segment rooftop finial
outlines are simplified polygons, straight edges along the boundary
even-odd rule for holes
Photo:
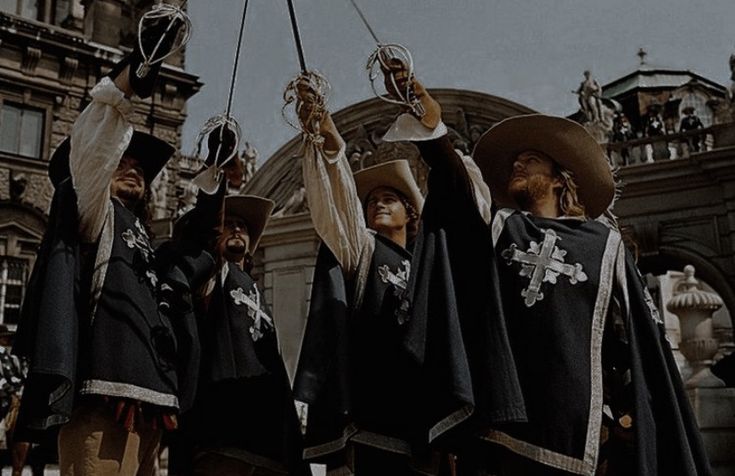
[[[637,55],[640,59],[640,64],[641,66],[646,64],[646,60],[645,59],[648,54],[646,50],[642,47],[640,47],[638,52]]]

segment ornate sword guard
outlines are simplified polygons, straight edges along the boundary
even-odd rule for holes
[[[382,44],[370,56],[366,65],[372,90],[377,97],[386,102],[408,108],[419,118],[423,117],[425,113],[423,106],[417,98],[413,89],[412,81],[414,77],[414,66],[412,56],[407,48],[399,44]],[[395,99],[389,94],[379,93],[375,83],[383,71],[386,75],[399,98]],[[401,69],[407,71],[407,76],[404,88],[399,88],[399,80],[396,76],[396,64],[402,65]]]
[[[192,25],[189,17],[181,8],[175,5],[163,3],[158,3],[149,11],[142,16],[139,22],[137,39],[140,52],[143,60],[135,72],[136,76],[141,79],[147,76],[152,66],[163,61],[183,47],[191,38]],[[167,21],[168,25],[161,36],[152,42],[144,41],[144,33],[146,29]],[[175,38],[169,38],[169,34],[178,21],[183,27],[175,29]],[[149,47],[149,52],[144,48]],[[165,52],[160,54],[159,50]]]
[[[228,114],[219,114],[207,120],[197,136],[195,158],[205,163],[205,168],[194,177],[193,183],[204,191],[209,194],[215,193],[218,187],[222,168],[231,160],[237,156],[242,136],[242,131],[238,122]],[[206,136],[208,147],[207,161],[201,157],[202,146]],[[230,132],[225,138],[225,130]],[[212,136],[217,133],[216,137]]]
[[[308,71],[301,73],[286,86],[283,94],[284,104],[282,108],[282,115],[284,119],[290,126],[304,134],[317,144],[323,143],[323,139],[319,133],[321,122],[327,110],[327,104],[331,86],[325,77],[316,71]],[[293,104],[293,109],[288,107]]]

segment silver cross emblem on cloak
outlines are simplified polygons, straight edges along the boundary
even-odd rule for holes
[[[241,287],[230,291],[230,295],[236,305],[246,304],[248,314],[253,320],[253,324],[249,329],[253,341],[257,341],[263,336],[265,331],[273,328],[273,321],[266,313],[262,311],[260,304],[260,294],[256,288],[251,289],[248,294],[244,293]]]
[[[588,277],[584,272],[581,263],[569,264],[564,262],[567,251],[559,248],[555,243],[561,239],[552,229],[541,229],[544,233],[544,241],[540,244],[532,240],[529,248],[526,252],[520,251],[514,243],[500,254],[508,263],[517,262],[521,264],[520,277],[530,277],[529,286],[521,292],[525,305],[530,308],[538,301],[544,299],[544,294],[540,291],[542,283],[547,282],[555,285],[560,274],[568,277],[571,284],[587,281]]]
[[[399,267],[397,273],[392,272],[388,265],[382,265],[378,267],[377,271],[382,282],[392,284],[397,288],[401,290],[405,290],[407,286],[410,273],[410,261],[404,259],[401,263],[404,268]]]
[[[136,219],[135,226],[137,233],[128,228],[121,235],[123,240],[130,249],[138,249],[145,263],[150,265],[154,252],[152,248],[145,228],[141,225],[140,221]],[[158,279],[156,274],[153,269],[146,269],[145,274],[152,288],[157,287]]]
[[[153,254],[153,250],[150,244],[148,236],[146,231],[139,221],[136,218],[135,226],[137,230],[137,233],[130,229],[126,229],[122,234],[122,237],[129,249],[139,248],[138,249],[141,253],[146,263],[148,263]]]

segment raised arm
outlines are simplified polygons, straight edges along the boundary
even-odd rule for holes
[[[491,223],[491,199],[490,192],[482,177],[480,170],[471,157],[462,154],[454,148],[447,134],[447,129],[441,119],[441,106],[431,96],[419,81],[413,78],[413,90],[427,112],[420,120],[409,113],[405,113],[400,116],[386,134],[384,141],[411,141],[419,148],[422,158],[430,168],[428,193],[440,196],[443,202],[450,202],[461,207],[474,206],[487,224]]]
[[[114,83],[109,77],[103,78],[91,91],[92,101],[75,121],[71,134],[71,143],[69,163],[73,185],[76,193],[79,217],[79,229],[83,242],[95,242],[99,236],[106,218],[110,196],[110,180],[131,140],[133,129],[129,119],[133,109],[128,98],[132,95],[132,89],[127,81],[128,73],[127,67]]]
[[[314,226],[318,234],[338,260],[345,274],[352,275],[357,269],[360,257],[366,243],[370,238],[350,167],[346,155],[346,145],[327,111],[320,123],[319,135],[323,140],[322,145],[309,134],[304,135],[304,154],[302,165],[304,184]]]

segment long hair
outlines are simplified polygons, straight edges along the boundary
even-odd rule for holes
[[[408,219],[406,226],[406,232],[407,242],[411,242],[415,238],[418,233],[419,218],[420,218],[418,211],[405,195],[399,192],[398,191],[398,195],[405,208]]]
[[[560,210],[564,216],[577,217],[587,217],[586,211],[584,205],[580,202],[577,191],[578,187],[572,172],[558,165],[554,165],[557,175],[562,181],[562,188],[559,197],[559,204]]]
[[[146,183],[145,188],[144,197],[136,202],[132,210],[134,214],[139,220],[144,228],[150,240],[153,241],[155,237],[151,225],[153,214],[152,191],[150,185]]]

